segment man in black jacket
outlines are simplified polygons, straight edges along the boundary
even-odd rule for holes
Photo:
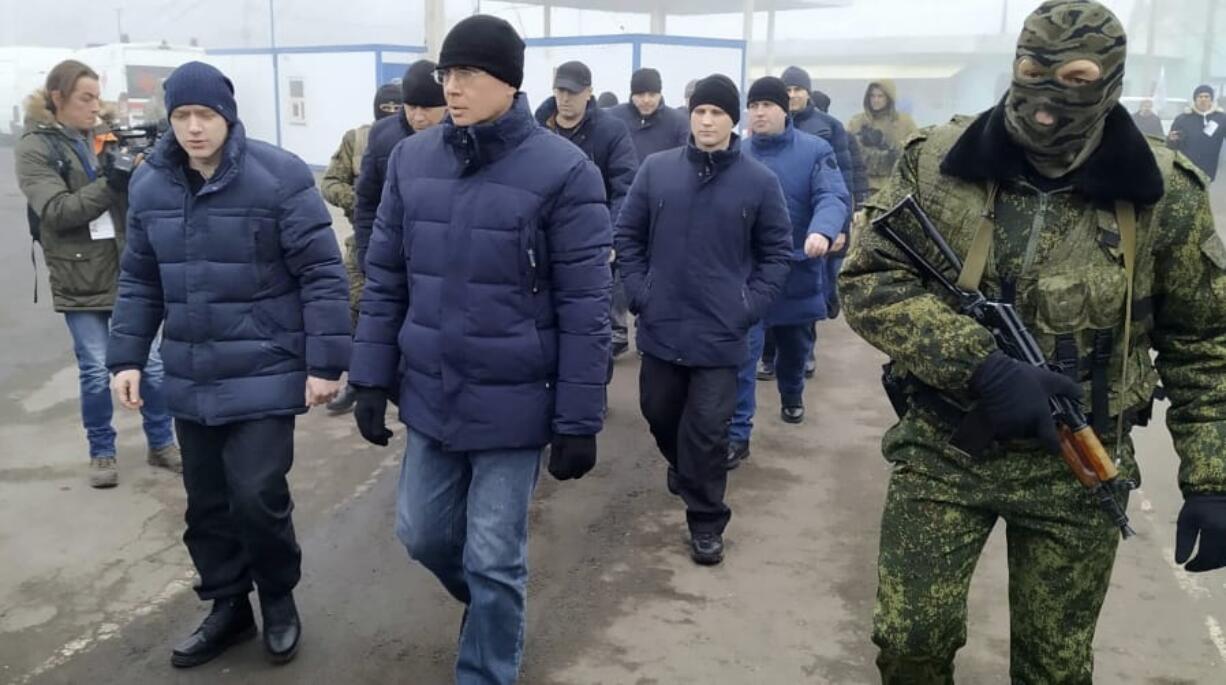
[[[665,105],[662,95],[662,80],[658,71],[651,68],[642,68],[633,73],[631,81],[632,101],[609,110],[627,126],[640,161],[657,152],[686,145],[690,131],[686,116]]]
[[[768,168],[741,152],[740,140],[732,131],[739,119],[740,99],[736,86],[724,75],[713,75],[699,82],[690,100],[692,141],[687,147],[656,154],[643,162],[618,220],[615,244],[631,311],[638,315],[637,342],[643,356],[640,379],[641,408],[660,449],[669,463],[668,486],[686,502],[693,561],[707,566],[722,562],[722,534],[732,514],[725,503],[727,430],[735,408],[738,369],[748,356],[747,334],[779,294],[790,271],[793,232],[778,179]]]
[[[598,168],[603,178],[612,221],[615,221],[638,168],[638,160],[628,131],[623,122],[598,107],[592,96],[591,71],[580,61],[570,61],[556,68],[554,79],[554,96],[546,100],[536,111],[536,119],[545,127],[566,138],[579,147]],[[615,358],[628,351],[628,312],[624,293],[615,269],[611,315],[613,335],[612,353]]]
[[[442,88],[434,79],[435,62],[422,59],[409,67],[402,80],[403,115],[379,120],[372,126],[366,150],[363,156],[355,192],[356,197],[353,224],[358,266],[365,275],[366,254],[383,188],[388,159],[394,147],[402,140],[413,134],[439,124],[447,113]]]

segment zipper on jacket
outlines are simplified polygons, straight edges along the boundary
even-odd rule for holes
[[[529,261],[530,271],[530,279],[531,291],[534,295],[539,292],[538,273],[538,266],[536,256],[536,251],[534,247],[529,247],[526,252]]]

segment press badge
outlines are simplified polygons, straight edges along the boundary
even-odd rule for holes
[[[90,223],[89,227],[91,240],[97,240],[114,239],[116,236],[115,229],[109,210]]]
[[[1209,121],[1205,126],[1203,130],[1204,135],[1208,137],[1212,137],[1219,127],[1218,121]]]

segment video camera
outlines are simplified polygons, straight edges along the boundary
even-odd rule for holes
[[[147,124],[138,126],[128,126],[112,128],[109,132],[117,141],[109,150],[109,165],[116,169],[130,173],[134,170],[136,163],[136,158],[152,149],[158,140],[161,130],[157,124]]]

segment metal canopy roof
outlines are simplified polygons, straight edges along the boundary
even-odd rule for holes
[[[666,15],[691,15],[740,13],[745,11],[745,0],[521,0],[522,4],[576,9],[650,14],[654,12],[660,12]],[[807,9],[827,7],[844,7],[853,4],[853,0],[754,0],[754,8],[756,12]]]

